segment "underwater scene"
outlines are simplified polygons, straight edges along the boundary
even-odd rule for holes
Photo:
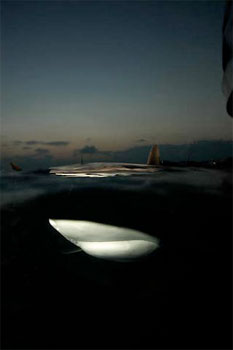
[[[231,280],[232,266],[231,262],[232,224],[231,218],[232,204],[232,179],[230,171],[215,169],[170,167],[153,173],[126,176],[80,177],[57,176],[46,171],[3,173],[1,177],[2,334],[2,348],[21,349],[134,348],[227,348],[231,345],[231,311],[232,291]]]

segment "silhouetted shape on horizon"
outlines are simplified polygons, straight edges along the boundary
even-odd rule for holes
[[[158,145],[156,145],[152,146],[152,147],[148,157],[147,164],[148,165],[160,165],[160,154]]]
[[[12,162],[10,162],[10,164],[13,170],[17,171],[21,171],[22,169],[18,166]]]

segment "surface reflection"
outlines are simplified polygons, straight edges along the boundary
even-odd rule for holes
[[[130,261],[150,254],[159,247],[159,240],[156,238],[142,232],[126,228],[103,224],[88,221],[74,220],[63,220],[49,219],[50,224],[61,234],[68,240],[80,248],[86,253],[95,257],[100,258],[119,261]]]
[[[50,173],[58,176],[73,177],[102,177],[125,176],[130,176],[135,174],[139,175],[143,175],[152,174],[162,170],[162,168],[149,165],[142,164],[120,163],[90,163],[85,165],[75,164],[73,165],[50,168]]]

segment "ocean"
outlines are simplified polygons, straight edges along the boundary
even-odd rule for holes
[[[187,168],[171,167],[156,173],[127,176],[115,176],[100,178],[73,178],[51,175],[46,172],[1,173],[1,255],[2,269],[1,273],[2,321],[1,339],[3,349],[144,349],[230,349],[232,345],[231,329],[232,319],[232,173],[228,171],[199,168]],[[160,240],[160,247],[146,257],[128,262],[111,261],[91,256],[82,251],[72,253],[74,246],[55,230],[49,223],[49,219],[83,220],[139,230]]]

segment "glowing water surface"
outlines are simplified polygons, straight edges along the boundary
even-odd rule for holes
[[[123,163],[90,163],[85,165],[76,164],[68,166],[64,166],[52,168],[50,168],[50,174],[54,174],[58,176],[75,177],[103,177],[124,176],[129,176],[135,174],[140,175],[144,175],[157,172],[162,169],[161,168],[153,166],[141,164]]]

